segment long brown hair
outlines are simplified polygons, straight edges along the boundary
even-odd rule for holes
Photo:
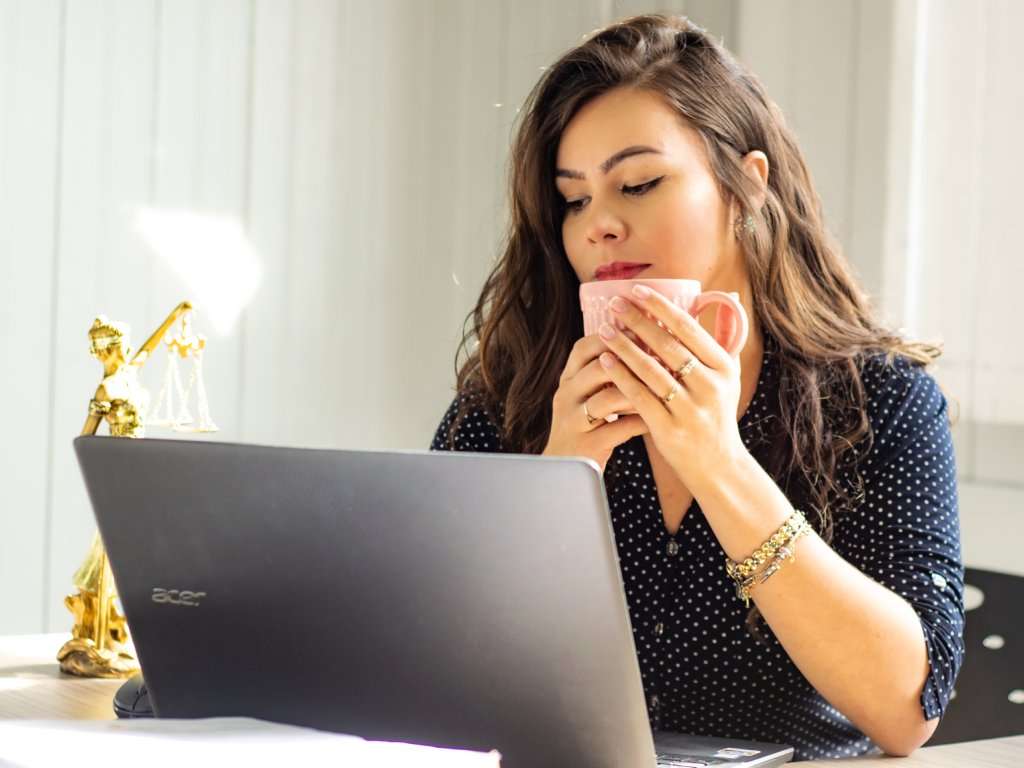
[[[812,525],[826,541],[832,540],[833,512],[859,497],[858,487],[840,488],[839,473],[867,450],[872,439],[860,366],[868,356],[884,353],[890,362],[898,354],[917,364],[928,364],[940,355],[938,346],[907,341],[878,323],[823,219],[821,205],[801,153],[778,107],[768,98],[760,81],[702,29],[686,18],[646,15],[623,20],[596,32],[549,67],[523,104],[510,157],[510,218],[503,253],[485,282],[456,356],[457,391],[481,396],[463,401],[485,405],[501,429],[502,447],[509,452],[541,453],[551,427],[552,399],[572,345],[582,334],[577,278],[563,249],[561,233],[564,204],[555,187],[555,156],[563,130],[582,105],[613,89],[625,87],[654,92],[700,135],[724,200],[735,200],[742,216],[752,215],[755,227],[740,230],[751,285],[753,308],[762,331],[773,339],[779,366],[780,426],[775,466],[767,468],[785,490],[794,477],[806,493]],[[744,171],[740,160],[753,149],[767,153],[770,169],[766,202],[759,209],[753,202],[759,190]]]

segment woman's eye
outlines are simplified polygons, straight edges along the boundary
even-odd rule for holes
[[[564,206],[567,212],[571,214],[580,212],[585,202],[585,199],[578,199],[576,200],[568,200],[564,202]]]
[[[624,194],[632,196],[641,196],[657,186],[663,180],[664,175],[642,184],[634,186],[624,185],[619,190]],[[567,214],[574,214],[580,212],[585,205],[588,198],[582,198],[573,200],[565,200],[564,207]]]
[[[664,177],[662,176],[642,184],[635,186],[624,185],[621,189],[623,193],[628,195],[639,196],[644,194],[657,186]]]

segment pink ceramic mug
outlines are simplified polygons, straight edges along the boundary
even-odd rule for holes
[[[637,284],[644,285],[668,298],[675,305],[695,317],[712,304],[719,304],[720,308],[715,321],[714,337],[724,349],[734,356],[738,354],[746,342],[749,330],[749,320],[736,294],[719,291],[703,291],[699,281],[683,279],[638,279],[607,280],[582,283],[580,287],[580,302],[583,313],[584,335],[594,335],[603,323],[607,323],[621,331],[627,331],[618,314],[611,310],[609,303],[614,296],[622,296],[636,304],[631,293],[632,287]],[[648,347],[627,330],[628,335],[646,352],[651,353]],[[618,415],[613,414],[606,419],[613,422]]]

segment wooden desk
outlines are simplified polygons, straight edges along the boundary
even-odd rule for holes
[[[50,634],[0,637],[0,719],[54,719],[99,720],[113,719],[112,696],[124,681],[76,678],[62,673],[56,661],[56,653],[70,635]]]
[[[1024,765],[1024,735],[999,739],[994,739],[922,748],[907,758],[882,757],[839,760],[815,760],[793,764],[801,766],[830,766],[834,768],[838,764],[847,765],[851,768],[954,768],[1019,768]]]
[[[61,674],[54,655],[67,637],[61,634],[0,637],[0,719],[113,719],[111,699],[123,681],[81,679]],[[909,758],[864,758],[848,760],[819,760],[800,763],[801,766],[833,766],[850,763],[851,768],[978,768],[1019,768],[1024,765],[1024,735],[1009,738],[923,748]]]

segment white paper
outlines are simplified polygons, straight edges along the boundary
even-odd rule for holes
[[[154,719],[100,721],[0,720],[0,765],[22,768],[61,765],[141,765],[147,768],[217,766],[283,766],[328,765],[351,768],[498,768],[501,756],[495,751],[484,753],[369,740],[247,718],[211,718],[186,720]]]

